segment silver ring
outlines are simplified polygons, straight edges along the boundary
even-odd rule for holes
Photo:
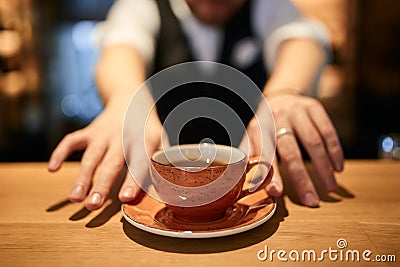
[[[282,136],[287,134],[294,135],[294,131],[290,128],[280,128],[276,133],[276,138],[278,139],[279,137],[283,137]]]

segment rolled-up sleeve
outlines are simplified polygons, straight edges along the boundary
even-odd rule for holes
[[[299,38],[303,38],[312,39],[319,43],[324,50],[327,58],[328,59],[330,55],[330,44],[328,31],[323,24],[318,21],[304,18],[302,16],[296,7],[288,0],[259,0],[255,2],[258,7],[254,10],[255,14],[255,27],[258,34],[263,38],[264,44],[263,48],[265,63],[269,70],[273,70],[279,50],[282,43],[290,39]]]
[[[147,0],[118,0],[112,7],[109,12],[105,21],[100,23],[97,27],[95,35],[95,39],[97,44],[100,48],[120,44],[130,45],[136,49],[145,61],[147,69],[151,68],[155,53],[156,37],[160,28],[160,21],[158,8],[155,1]]]

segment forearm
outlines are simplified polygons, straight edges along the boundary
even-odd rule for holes
[[[130,46],[121,45],[104,48],[103,50],[96,69],[96,80],[98,87],[99,93],[105,105],[106,105],[110,102],[129,101],[138,88],[141,86],[146,79],[145,65],[139,54]]]
[[[320,45],[311,39],[294,39],[286,41],[281,45],[274,69],[270,77],[263,90],[264,94],[267,98],[275,95],[289,93],[294,94],[298,93],[308,95],[311,93],[311,89],[320,70],[326,61],[325,53]]]

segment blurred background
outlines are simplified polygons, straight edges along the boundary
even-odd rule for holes
[[[98,96],[92,73],[99,55],[93,40],[93,31],[97,23],[104,19],[114,0],[0,0],[0,161],[47,161],[52,150],[65,134],[88,124],[102,111],[102,104]],[[400,0],[293,0],[306,15],[317,18],[324,22],[330,32],[333,52],[333,61],[325,69],[319,87],[319,98],[326,108],[338,130],[347,158],[375,158],[400,159]],[[79,159],[79,153],[72,156],[73,160]]]

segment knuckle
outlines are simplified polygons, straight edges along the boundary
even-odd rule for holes
[[[248,124],[247,128],[250,130],[252,130],[252,131],[257,129],[258,128],[258,124],[257,120],[253,118],[253,120],[252,118]]]
[[[64,142],[67,144],[72,144],[81,138],[83,138],[82,132],[80,130],[70,133],[68,133],[64,138]]]
[[[263,134],[263,129],[270,129],[264,125],[267,123],[265,122],[254,119],[252,119],[249,123],[246,130],[249,135],[250,139],[261,139]]]
[[[329,152],[333,155],[337,155],[341,157],[343,155],[343,151],[340,145],[338,143],[337,145],[333,145],[329,147]]]
[[[97,162],[95,159],[88,157],[84,157],[86,158],[82,158],[81,163],[81,167],[86,170],[94,168]]]
[[[64,142],[68,144],[72,142],[74,139],[75,138],[73,133],[70,133],[66,135],[65,136],[63,140]]]
[[[104,147],[100,145],[93,144],[91,145],[90,145],[86,151],[83,156],[82,161],[90,161],[95,160],[102,157],[103,154],[104,156],[105,149]]]
[[[310,136],[312,137],[307,137],[304,141],[305,146],[310,147],[308,148],[314,149],[319,148],[323,146],[323,142],[321,138],[316,136]]]
[[[287,164],[287,171],[294,181],[295,180],[297,185],[303,186],[306,184],[307,180],[301,175],[300,175],[303,171],[303,169],[302,162],[298,160],[294,160]]]
[[[280,106],[279,107],[275,107],[272,109],[272,113],[274,118],[280,118],[284,117],[287,113],[286,109],[284,107]]]
[[[305,106],[312,108],[321,106],[321,102],[316,99],[312,97],[306,97],[308,98],[304,98],[303,102]]]
[[[111,171],[119,170],[123,168],[124,164],[124,159],[121,157],[112,157],[107,163],[107,169],[109,169]]]
[[[333,127],[334,126],[329,125],[329,123],[326,123],[326,125],[320,125],[319,128],[320,131],[323,136],[327,139],[331,140],[335,140],[336,138],[336,132]]]
[[[290,163],[295,162],[301,157],[298,151],[295,150],[287,147],[288,146],[284,146],[283,148],[282,146],[280,150],[279,148],[279,154],[281,158],[281,160],[287,163]]]
[[[337,135],[335,131],[333,130],[328,130],[323,133],[323,134],[326,144],[329,150],[334,151],[341,151],[341,145]]]
[[[311,98],[312,99],[308,99],[305,103],[305,106],[307,110],[311,113],[322,114],[326,113],[324,106],[323,107],[322,103],[315,99]]]
[[[340,150],[341,148],[341,146],[337,140],[333,139],[328,139],[326,143],[328,148],[331,150]]]
[[[293,112],[291,112],[290,115],[290,121],[291,121],[293,125],[295,125],[308,119],[307,117],[308,117],[306,112],[303,112],[305,111],[300,109]]]

